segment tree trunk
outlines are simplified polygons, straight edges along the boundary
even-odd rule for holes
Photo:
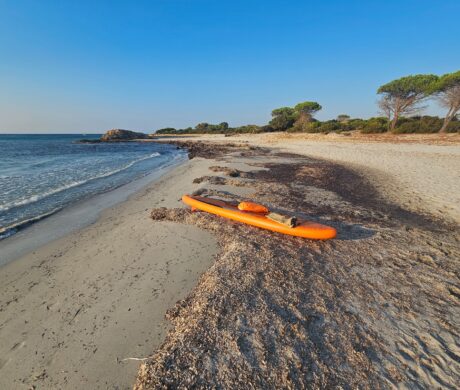
[[[394,130],[399,117],[399,112],[397,111],[395,111],[393,118],[390,124],[390,131],[393,132],[393,130]]]
[[[455,107],[451,107],[446,115],[442,126],[440,130],[439,129],[439,133],[443,134],[447,132],[447,126],[448,126],[450,122],[456,114],[460,107],[454,108]]]
[[[450,121],[450,119],[447,115],[444,120],[443,124],[440,130],[439,129],[439,133],[443,134],[447,132],[447,127]]]

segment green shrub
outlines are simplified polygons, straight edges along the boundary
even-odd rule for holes
[[[281,107],[272,111],[272,117],[273,119],[269,122],[269,126],[278,131],[284,131],[292,127],[298,117],[298,113],[294,109],[290,107]]]
[[[335,132],[346,132],[354,130],[359,130],[363,133],[383,133],[388,131],[389,123],[388,119],[383,117],[375,117],[367,120],[357,118],[342,122],[336,120],[332,120],[321,122],[313,118],[308,121],[299,121],[295,122],[291,119],[287,122],[282,122],[285,127],[289,121],[290,127],[283,130],[290,132],[324,133]],[[248,125],[232,128],[225,122],[216,125],[207,123],[200,123],[194,128],[189,127],[185,129],[166,128],[157,130],[155,134],[185,134],[208,133],[214,134],[257,133],[280,131],[280,127],[271,125],[274,121],[278,126],[282,121],[280,118],[282,113],[288,112],[285,107],[274,111],[278,115],[266,126]],[[415,116],[413,117],[403,117],[399,119],[393,132],[398,134],[407,133],[435,133],[439,131],[445,119],[431,116]],[[460,132],[460,120],[454,117],[447,127],[447,132],[453,133]]]
[[[245,126],[235,127],[237,128],[232,128],[231,131],[235,133],[259,133],[263,132],[263,128],[257,125],[243,125]]]
[[[335,131],[340,132],[342,132],[354,130],[357,129],[353,126],[349,124],[351,123],[345,122],[339,122],[340,128]]]
[[[383,133],[388,131],[388,124],[389,122],[387,118],[381,117],[375,117],[367,120],[364,120],[361,129],[360,129],[362,133],[366,134],[379,133]]]
[[[266,126],[261,126],[261,129],[260,127],[261,132],[276,132],[277,130],[271,126],[269,125],[264,125]]]
[[[313,119],[313,120],[304,122],[300,122],[298,121],[292,126],[285,131],[290,132],[294,132],[292,133],[299,132],[316,132],[311,130],[313,129],[320,125],[321,122],[318,121]]]
[[[398,134],[423,133],[437,133],[441,128],[445,119],[433,116],[413,116],[415,117],[402,118],[398,121],[394,130],[393,133]],[[447,129],[448,132],[460,132],[460,123],[457,119],[453,119],[448,126]]]
[[[405,118],[401,118],[397,123],[393,133],[397,134],[420,133],[437,133],[441,128],[443,121],[444,120],[438,117],[428,116],[415,116],[413,117]]]
[[[331,120],[323,122],[317,121],[315,120],[310,122],[298,124],[287,130],[289,132],[296,132],[319,133],[327,133],[334,132],[349,131],[355,129],[348,123],[342,123],[336,120]]]
[[[292,117],[284,115],[281,115],[274,118],[269,122],[269,126],[276,130],[277,131],[284,131],[292,127],[296,120]]]
[[[287,129],[286,132],[291,133],[298,133],[304,131],[301,128],[297,127],[291,127]]]
[[[349,128],[349,130],[359,130],[363,129],[366,123],[366,120],[356,118],[348,121],[347,125]]]
[[[156,131],[156,134],[172,134],[177,133],[177,130],[174,128],[162,128],[164,129],[160,129]]]
[[[451,133],[460,132],[460,121],[456,119],[453,119],[448,125],[446,130],[447,130],[448,133]]]
[[[342,129],[342,127],[340,123],[334,120],[332,120],[330,121],[322,122],[320,126],[316,128],[316,132],[327,133],[335,131],[341,131]]]
[[[397,134],[410,133],[421,133],[419,123],[415,122],[406,121],[396,126],[394,130],[393,129],[393,133]]]

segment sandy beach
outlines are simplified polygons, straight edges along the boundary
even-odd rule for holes
[[[28,1],[0,1],[0,390],[211,390],[391,390],[460,389],[460,52],[458,48],[460,2],[316,1]]]
[[[167,137],[171,139],[182,140],[193,139],[216,143],[229,142],[243,142],[258,146],[271,147],[282,151],[295,153],[345,164],[349,167],[355,168],[368,177],[382,194],[393,202],[415,211],[422,211],[460,223],[460,137],[456,134],[450,134],[443,137],[436,135],[368,135],[357,133],[347,136],[339,134],[311,134],[268,133],[264,134],[243,134],[228,138],[221,135],[201,135],[197,137]]]
[[[131,388],[136,380],[136,389],[220,386],[224,388],[242,388],[249,384],[254,388],[351,387],[369,388],[408,387],[435,387],[454,388],[460,379],[459,358],[459,243],[460,143],[454,140],[441,145],[423,141],[406,142],[321,139],[308,140],[295,136],[264,135],[183,137],[166,140],[185,142],[193,158],[130,197],[128,201],[107,209],[95,223],[45,245],[0,268],[0,388]],[[336,241],[318,242],[286,237],[229,222],[205,214],[188,212],[179,201],[181,194],[196,192],[229,200],[256,199],[274,209],[295,213],[336,227],[340,233]],[[189,139],[208,142],[194,148]]]
[[[430,213],[429,202],[420,207],[409,207],[405,193],[394,202],[396,194],[386,183],[399,173],[390,169],[396,165],[405,166],[411,158],[426,174],[440,169],[438,162],[448,159],[451,165],[458,164],[456,143],[445,149],[444,160],[439,158],[442,148],[432,148],[424,142],[415,142],[412,152],[394,152],[404,149],[395,141],[380,144],[379,155],[384,162],[371,176],[366,168],[369,153],[364,145],[350,143],[347,147],[359,164],[332,163],[333,151],[323,161],[306,154],[292,154],[272,143],[271,149],[254,147],[254,137],[248,136],[249,144],[240,144],[242,136],[233,140],[233,152],[224,150],[222,143],[203,144],[199,147],[186,141],[194,155],[218,158],[212,174],[194,180],[207,183],[204,194],[235,201],[242,199],[237,191],[242,188],[251,190],[249,197],[260,201],[275,210],[293,213],[335,226],[340,233],[336,240],[322,242],[280,237],[242,225],[223,223],[217,218],[201,213],[190,213],[181,209],[153,210],[152,219],[180,222],[209,230],[219,238],[220,250],[212,267],[204,273],[194,291],[167,313],[173,326],[161,347],[140,368],[136,389],[208,387],[250,388],[454,388],[460,379],[458,330],[460,285],[458,281],[459,231],[455,214]],[[293,143],[297,150],[321,149],[321,144],[298,141]],[[450,197],[456,197],[447,189],[452,188],[451,173],[439,179]],[[418,193],[417,188],[408,181],[409,193]],[[424,151],[424,158],[419,160],[417,149]],[[339,150],[343,147],[339,140],[335,146]],[[344,153],[337,153],[337,159],[343,159]]]
[[[188,294],[195,284],[200,274],[210,266],[217,248],[215,239],[206,231],[172,223],[152,224],[148,209],[159,206],[178,207],[179,194],[192,190],[192,179],[208,171],[206,165],[186,163],[134,195],[127,201],[104,211],[96,223],[50,243],[0,268],[0,387],[5,389],[52,388],[128,389],[134,383],[139,361],[123,359],[147,356],[164,338],[168,325],[164,318],[166,310]]]

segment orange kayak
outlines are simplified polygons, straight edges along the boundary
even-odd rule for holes
[[[182,201],[194,209],[205,211],[219,216],[265,229],[288,235],[312,239],[325,240],[336,237],[337,232],[334,228],[314,222],[308,221],[299,221],[298,225],[294,227],[289,227],[283,224],[270,219],[263,214],[239,210],[238,207],[220,200],[197,196],[183,195]]]

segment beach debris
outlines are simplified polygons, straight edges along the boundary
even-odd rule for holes
[[[236,177],[240,176],[240,171],[236,169],[231,168],[222,166],[212,166],[208,168],[214,172],[221,172],[228,176],[232,177]]]
[[[76,311],[72,318],[69,322],[70,325],[75,319],[81,311],[83,308],[83,306],[80,306]]]
[[[218,176],[210,176],[206,175],[198,178],[195,178],[193,181],[194,184],[198,184],[202,183],[206,181],[210,184],[215,185],[227,185],[239,187],[243,187],[248,185],[248,183],[244,181],[232,178],[226,178]]]
[[[296,226],[297,224],[297,217],[293,216],[288,216],[273,212],[269,212],[266,216],[270,219],[292,228]]]
[[[194,184],[197,184],[207,181],[211,184],[216,185],[224,185],[227,183],[227,179],[217,176],[201,176],[203,177],[195,178],[193,181]]]
[[[213,166],[209,167],[209,169],[214,172],[221,172],[225,175],[232,177],[252,178],[253,176],[252,172],[247,172],[243,171],[233,168],[222,166]]]
[[[153,217],[189,224],[208,230],[217,236],[220,250],[212,267],[203,274],[194,291],[166,312],[172,326],[166,338],[151,359],[141,362],[135,390],[171,388],[346,388],[381,389],[395,386],[432,387],[432,383],[441,383],[440,387],[455,387],[459,377],[454,368],[456,356],[451,350],[458,330],[455,321],[459,293],[457,275],[459,252],[453,228],[441,221],[402,208],[380,197],[378,191],[363,177],[352,170],[332,163],[291,155],[289,163],[265,163],[266,170],[255,171],[252,198],[289,211],[299,210],[320,220],[329,217],[334,209],[334,225],[341,229],[341,238],[330,242],[317,242],[281,237],[274,239],[274,234],[242,224],[223,224],[221,219],[207,213],[193,213],[184,209],[169,209],[151,213]],[[430,242],[439,243],[440,232],[444,246],[430,248]],[[203,189],[205,194],[215,196],[218,188]],[[238,196],[226,191],[224,199],[238,200]],[[417,259],[417,254],[430,256]],[[410,235],[404,226],[411,226]]]
[[[169,141],[166,143],[175,145],[181,148],[187,149],[189,159],[192,159],[196,157],[200,157],[208,159],[218,159],[227,153],[238,153],[247,157],[254,155],[268,154],[271,151],[267,148],[251,146],[244,143],[210,143],[198,141]]]

